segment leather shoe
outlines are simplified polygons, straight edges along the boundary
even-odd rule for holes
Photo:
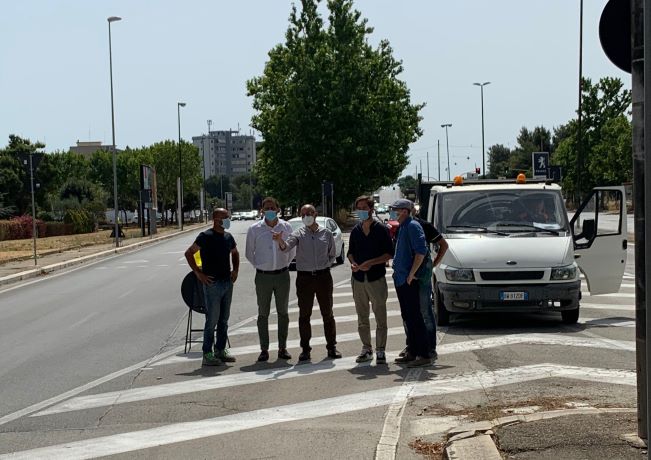
[[[279,349],[278,353],[278,357],[279,359],[288,360],[292,358],[292,356],[288,353],[286,349]]]
[[[394,362],[398,364],[406,364],[416,359],[416,356],[409,354],[411,353],[406,353],[404,356],[396,358]]]
[[[299,356],[299,361],[307,361],[311,359],[310,351],[305,350],[301,352],[301,353]]]
[[[342,354],[335,348],[328,350],[327,356],[332,359],[337,359],[342,358]]]
[[[269,357],[269,354],[267,350],[262,350],[260,354],[257,359],[258,362],[264,362],[268,361]]]

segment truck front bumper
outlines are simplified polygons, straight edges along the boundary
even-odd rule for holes
[[[580,280],[569,282],[541,284],[503,285],[451,284],[438,282],[437,287],[446,309],[451,312],[487,311],[494,312],[536,312],[572,310],[578,308],[581,297],[581,284]],[[526,300],[501,300],[502,292],[526,292]]]

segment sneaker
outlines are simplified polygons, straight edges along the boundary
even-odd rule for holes
[[[335,348],[334,348],[330,350],[329,349],[327,354],[328,358],[335,359],[337,359],[342,358],[342,354]]]
[[[386,356],[384,351],[378,351],[376,354],[376,364],[386,364]]]
[[[430,354],[432,362],[438,359],[438,352],[437,354],[436,350],[432,350]]]
[[[356,359],[356,362],[359,363],[370,361],[373,359],[373,355],[372,350],[362,349],[362,350]]]
[[[228,349],[225,349],[220,351],[217,353],[217,357],[222,360],[220,361],[227,362],[236,362],[236,358],[229,353]]]
[[[399,353],[399,357],[404,357],[408,352],[408,347],[406,347]]]
[[[404,354],[406,355],[396,358],[394,362],[398,364],[405,364],[415,360],[417,358],[409,353]]]
[[[257,359],[258,362],[264,362],[268,361],[269,357],[269,354],[267,350],[262,350],[260,354]]]
[[[213,352],[208,352],[210,353],[204,353],[203,355],[202,366],[219,366],[223,365],[223,363],[219,358],[215,356]]]
[[[431,359],[418,356],[416,358],[408,363],[407,362],[407,367],[410,368],[426,367],[431,365],[432,363]]]
[[[303,350],[300,354],[298,359],[300,360],[298,361],[308,361],[311,359],[311,355],[309,350]]]

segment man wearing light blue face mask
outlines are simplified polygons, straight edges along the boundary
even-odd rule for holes
[[[235,358],[226,349],[228,325],[233,289],[233,285],[237,279],[239,268],[239,255],[233,235],[225,231],[230,227],[230,215],[228,210],[221,208],[213,210],[213,227],[199,234],[192,246],[186,250],[185,256],[188,263],[203,287],[206,305],[206,318],[203,343],[203,366],[217,366],[225,362],[234,362]],[[198,267],[194,258],[195,252],[200,252],[202,267]],[[217,330],[215,339],[215,327]]]
[[[281,233],[290,234],[293,230],[291,224],[277,217],[280,209],[277,199],[267,196],[262,202],[262,209],[263,219],[255,223],[247,231],[245,258],[256,268],[255,284],[258,307],[258,315],[257,324],[261,350],[258,361],[263,362],[269,360],[269,342],[268,319],[270,312],[272,296],[275,296],[275,300],[278,319],[278,358],[287,360],[292,358],[286,349],[289,323],[288,307],[290,288],[290,279],[288,267],[295,255],[295,249],[287,252],[281,251],[273,240],[273,233]]]

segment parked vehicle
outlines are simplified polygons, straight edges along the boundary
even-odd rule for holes
[[[433,298],[439,325],[448,325],[452,314],[475,312],[559,312],[564,323],[576,323],[579,317],[581,294],[580,272],[584,274],[591,295],[618,292],[626,263],[627,233],[625,192],[623,187],[597,187],[569,221],[559,185],[545,182],[468,181],[464,183],[435,182],[421,184],[421,205],[427,208],[427,217],[445,237],[449,248],[440,264],[435,269]],[[599,218],[614,212],[618,217],[618,225],[607,225],[614,219]]]
[[[232,213],[231,214],[231,220],[234,221],[243,220],[243,217],[241,212],[234,212]]]
[[[335,240],[335,244],[338,249],[336,259],[336,264],[343,264],[345,259],[345,244],[342,236],[342,232],[335,220],[329,217],[317,216],[316,221],[319,225],[331,230]],[[290,219],[288,222],[292,225],[293,230],[295,230],[304,225],[300,217]],[[295,258],[290,264],[290,269],[295,271]]]

